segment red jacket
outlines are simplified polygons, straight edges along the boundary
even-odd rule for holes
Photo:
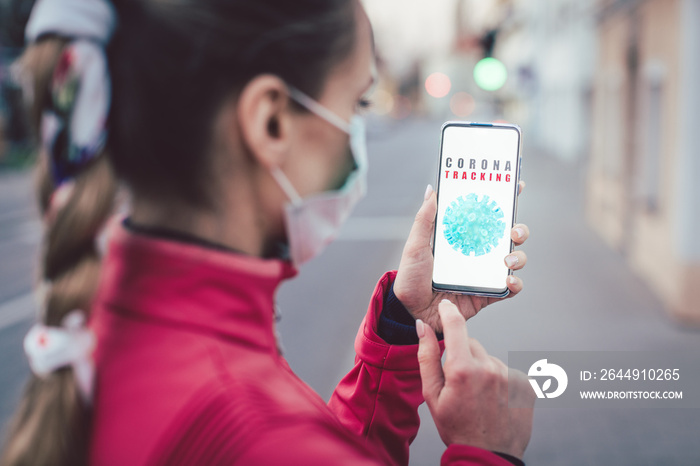
[[[375,290],[355,342],[356,364],[339,384],[328,405],[294,374],[276,347],[273,313],[275,293],[280,282],[296,274],[290,263],[240,255],[197,245],[130,232],[120,225],[116,230],[102,268],[101,282],[90,323],[98,337],[92,444],[90,453],[91,465],[181,465],[407,465],[410,444],[419,429],[418,406],[423,402],[415,346],[390,346],[376,335],[376,325],[386,291],[396,273],[384,274]],[[472,447],[451,445],[442,457],[442,465],[511,465],[508,461],[488,451]]]

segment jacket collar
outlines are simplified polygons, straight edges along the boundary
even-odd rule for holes
[[[251,348],[274,351],[277,347],[273,329],[275,291],[283,280],[295,276],[297,271],[290,262],[277,259],[265,259],[207,247],[200,245],[131,232],[120,223],[113,231],[108,250],[103,262],[100,288],[96,300],[96,307],[129,318],[211,334],[220,338],[237,341]]]

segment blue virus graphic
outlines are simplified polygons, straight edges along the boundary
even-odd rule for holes
[[[503,237],[505,229],[504,214],[495,201],[484,195],[479,199],[476,193],[471,193],[465,196],[461,196],[451,203],[446,210],[443,220],[444,236],[453,249],[467,256],[478,256],[486,254],[493,250],[498,244],[499,240]]]

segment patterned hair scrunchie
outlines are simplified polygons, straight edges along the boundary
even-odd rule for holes
[[[109,109],[109,83],[103,51],[91,42],[81,40],[72,42],[65,47],[55,70],[50,89],[51,97],[51,107],[43,112],[41,124],[42,144],[50,158],[52,172],[55,184],[59,184],[78,175],[83,167],[100,153],[105,144],[107,135],[106,122]]]
[[[54,182],[58,185],[78,175],[83,167],[96,157],[104,147],[107,137],[106,124],[110,106],[111,88],[104,48],[111,37],[116,25],[116,17],[113,6],[105,0],[38,0],[33,9],[25,33],[28,42],[34,42],[47,34],[56,34],[71,39],[64,49],[56,66],[50,85],[50,102],[41,119],[41,132],[42,146],[49,157]]]

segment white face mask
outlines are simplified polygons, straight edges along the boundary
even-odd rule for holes
[[[341,189],[322,192],[302,199],[279,167],[275,167],[271,173],[291,202],[285,208],[285,219],[290,259],[295,266],[299,266],[320,254],[325,247],[336,238],[337,234],[359,200],[365,195],[367,174],[367,157],[364,121],[359,115],[352,116],[350,124],[299,90],[289,86],[291,98],[312,112],[350,135],[350,146],[356,167],[349,175]]]

